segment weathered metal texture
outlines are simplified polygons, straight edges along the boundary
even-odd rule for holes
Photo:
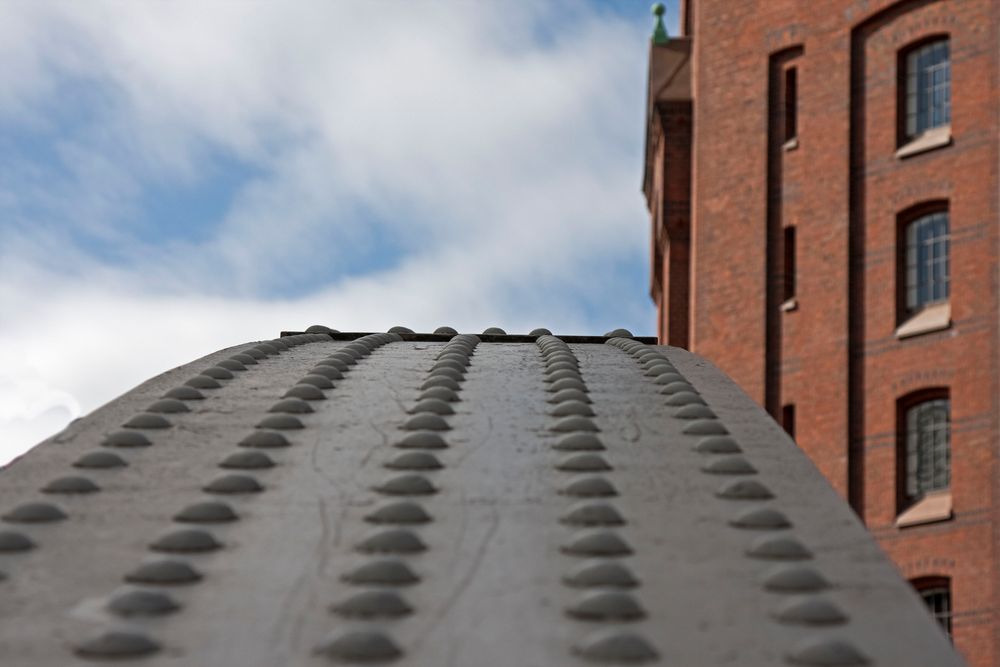
[[[665,665],[863,665],[944,667],[963,664],[921,604],[841,500],[776,424],[709,363],[681,350],[655,347],[625,338],[567,344],[543,333],[529,342],[510,342],[503,335],[425,337],[404,333],[338,340],[319,332],[225,350],[154,378],[42,444],[0,473],[0,662],[5,665],[63,665],[121,659],[149,665],[300,665],[384,661],[402,665],[562,665],[631,663]]]

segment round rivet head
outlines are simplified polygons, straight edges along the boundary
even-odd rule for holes
[[[781,512],[772,508],[751,508],[738,513],[729,523],[733,526],[739,528],[762,530],[773,530],[791,527],[791,523],[785,515]]]
[[[162,585],[192,584],[201,580],[203,576],[189,564],[181,561],[169,560],[160,560],[142,564],[124,577],[127,582],[134,583]]]
[[[615,533],[606,530],[595,529],[580,532],[573,537],[569,543],[562,547],[562,551],[568,554],[591,557],[605,557],[624,556],[633,553],[632,549],[624,540]]]
[[[829,588],[830,584],[821,574],[814,569],[809,567],[796,565],[783,565],[777,567],[766,574],[764,580],[764,588],[769,591],[783,593],[800,593],[820,591]]]
[[[385,465],[390,469],[407,470],[433,470],[442,468],[443,466],[439,459],[435,455],[428,452],[413,451],[401,453],[389,460]]]
[[[716,493],[717,497],[733,500],[766,500],[774,497],[773,493],[762,483],[754,479],[737,479],[725,482]]]
[[[219,380],[221,379],[228,380],[235,378],[232,372],[219,366],[213,366],[202,371],[201,375],[207,376]]]
[[[193,387],[187,386],[180,386],[171,389],[164,394],[163,398],[170,398],[178,400],[204,400],[204,395],[199,391]]]
[[[565,524],[581,526],[612,526],[625,524],[625,520],[613,505],[601,502],[583,502],[573,506],[561,517],[560,521]]]
[[[280,352],[279,348],[266,342],[262,342],[251,348],[270,356],[276,355]]]
[[[583,381],[579,371],[574,369],[560,369],[546,374],[544,382],[551,383],[562,380],[572,380]]]
[[[489,327],[483,331],[483,335],[506,335],[506,331],[501,328],[497,327]]]
[[[163,429],[170,428],[171,423],[161,415],[148,413],[142,413],[133,417],[123,424],[124,428],[141,429]]]
[[[342,379],[344,377],[341,371],[331,366],[320,364],[310,370],[308,375],[305,377],[322,377],[329,381]],[[328,387],[319,387],[322,388],[330,388]],[[304,380],[299,382],[305,382]],[[331,387],[333,386],[331,382]]]
[[[643,638],[636,634],[615,629],[599,631],[585,640],[575,648],[575,652],[587,660],[598,662],[612,662],[639,663],[655,660],[658,656],[656,650]]]
[[[709,436],[702,439],[695,445],[694,449],[700,453],[713,454],[733,454],[740,453],[742,450],[733,438],[729,436]]]
[[[286,437],[281,432],[262,430],[258,430],[243,439],[237,445],[241,447],[263,449],[274,448],[281,448],[291,446]]]
[[[422,506],[410,501],[398,501],[384,504],[371,513],[365,516],[365,520],[372,523],[387,524],[418,524],[430,522],[432,518]]]
[[[203,490],[209,493],[224,494],[231,494],[254,493],[263,491],[262,485],[254,478],[249,476],[236,474],[229,474],[217,478],[204,487]]]
[[[231,507],[227,504],[215,501],[206,501],[190,505],[182,510],[173,517],[174,521],[190,523],[221,523],[235,521],[238,517]]]
[[[723,456],[712,459],[702,466],[701,470],[706,473],[724,475],[749,475],[758,472],[743,456],[733,455],[731,456]]]
[[[268,344],[280,350],[287,350],[295,344],[292,341],[279,338],[268,341]]]
[[[462,382],[464,379],[464,372],[456,370],[457,369],[446,367],[442,367],[433,369],[428,377],[443,377],[451,379],[457,382]]]
[[[356,630],[342,633],[331,638],[316,648],[315,652],[336,660],[366,662],[371,662],[392,660],[401,656],[402,652],[389,636],[380,631],[374,630]]]
[[[812,625],[825,625],[840,624],[847,621],[847,616],[831,601],[819,596],[805,595],[807,596],[796,596],[791,599],[783,601],[774,612],[774,617],[782,623]]]
[[[676,372],[669,372],[665,373],[661,373],[654,378],[653,383],[662,386],[658,393],[665,394],[671,394],[676,392],[673,389],[667,390],[668,386],[678,383],[691,387],[682,375]]]
[[[178,610],[180,606],[171,596],[159,591],[137,590],[131,590],[114,596],[107,605],[111,611],[121,616],[159,616],[171,613]]]
[[[671,365],[665,362],[657,361],[647,367],[644,375],[648,377],[657,377],[664,374],[671,373],[675,373],[676,369]]]
[[[322,390],[311,384],[297,384],[283,394],[283,398],[288,398],[301,399],[307,401],[325,400],[326,397]]]
[[[394,334],[413,334],[414,332],[413,330],[401,325],[396,325],[389,329],[387,333]]]
[[[357,363],[356,353],[352,353],[352,351],[342,349],[342,350],[330,355],[326,358],[325,362],[329,362],[342,364],[344,366],[339,370],[346,372],[350,366],[356,365]]]
[[[67,515],[57,506],[52,504],[39,502],[29,502],[17,506],[13,509],[1,516],[4,521],[15,523],[44,523],[58,521],[66,519]]]
[[[616,591],[595,591],[586,593],[566,610],[568,615],[575,618],[592,621],[628,621],[637,620],[645,616],[645,611],[630,594]]]
[[[582,563],[569,572],[563,579],[567,585],[582,588],[605,587],[618,588],[631,588],[637,586],[639,582],[630,570],[624,564],[615,561],[597,560]]]
[[[433,399],[448,402],[456,402],[460,400],[458,393],[451,389],[444,387],[432,387],[423,391],[420,396],[419,400]]]
[[[222,360],[217,363],[217,367],[219,367],[231,371],[242,372],[247,370],[246,366],[242,363],[234,359],[231,358]]]
[[[68,476],[58,478],[49,482],[46,486],[42,488],[42,492],[56,494],[82,494],[93,493],[99,491],[100,487],[88,478],[76,476]]]
[[[467,362],[463,362],[453,358],[449,358],[441,358],[432,366],[431,373],[433,373],[443,369],[449,369],[454,370],[464,375],[466,371]]]
[[[550,359],[546,365],[546,375],[551,376],[560,371],[567,370],[579,374],[578,364],[574,362],[560,358],[554,361]]]
[[[230,358],[239,362],[247,366],[254,365],[258,364],[257,358],[249,354],[245,353],[239,353],[234,355]]]
[[[617,491],[611,482],[604,478],[599,476],[584,476],[571,481],[561,489],[560,493],[570,496],[577,497],[609,497],[617,495]]]
[[[386,617],[391,618],[405,616],[413,611],[412,607],[399,593],[389,590],[371,590],[356,594],[341,602],[331,606],[331,611],[342,616],[351,617],[369,618]]]
[[[718,416],[706,405],[698,404],[688,404],[672,413],[674,417],[680,419],[695,419],[699,420],[706,419],[714,419]]]
[[[584,382],[578,378],[565,378],[551,383],[548,388],[549,392],[557,393],[567,389],[574,389],[585,393],[589,392]]]
[[[244,355],[251,357],[255,360],[264,359],[269,355],[266,352],[259,350],[254,347],[243,349],[239,354]]]
[[[442,326],[436,328],[432,333],[439,335],[455,335],[458,333],[454,328],[447,326]]]
[[[431,431],[417,431],[407,435],[395,444],[395,447],[405,449],[443,449],[449,447],[439,433]]]
[[[409,585],[417,583],[421,580],[405,562],[393,559],[381,559],[363,564],[342,577],[343,580],[356,585]]]
[[[697,405],[706,405],[704,399],[696,393],[688,391],[681,391],[670,396],[666,401],[666,405],[674,407],[680,406]]]
[[[440,375],[434,375],[426,380],[420,387],[421,390],[425,390],[437,387],[442,387],[450,389],[454,391],[458,391],[460,387],[459,382],[451,378]]]
[[[285,430],[297,430],[305,428],[300,420],[292,415],[283,414],[281,415],[273,415],[266,417],[255,426],[255,428],[262,429]]]
[[[556,469],[564,471],[579,472],[595,472],[612,470],[612,468],[600,454],[585,453],[569,455],[556,463]]]
[[[0,553],[11,553],[27,551],[35,547],[34,542],[24,534],[12,531],[0,531]]]
[[[110,631],[80,644],[73,650],[77,655],[87,658],[121,658],[136,657],[155,653],[160,650],[159,644],[142,634],[135,632]]]
[[[125,467],[127,464],[121,457],[114,453],[103,451],[89,452],[76,460],[73,464],[74,467],[88,469],[103,469],[119,467]]]
[[[576,400],[569,400],[556,405],[547,412],[551,415],[559,417],[572,416],[577,416],[590,417],[595,415],[594,411],[587,403]]]
[[[416,474],[401,474],[390,477],[375,487],[375,490],[383,494],[398,495],[427,495],[435,493],[437,490],[429,480],[422,475]]]
[[[359,551],[367,553],[416,553],[424,551],[427,547],[415,533],[406,529],[387,529],[370,535],[356,546]]]
[[[560,419],[548,429],[553,432],[596,432],[600,430],[589,418],[578,416],[568,416]]]
[[[174,398],[163,398],[156,401],[146,409],[147,413],[174,414],[191,412],[186,404],[179,400]]]
[[[604,334],[604,338],[633,338],[633,334],[629,330],[622,328],[618,328]]]
[[[445,431],[451,428],[445,420],[439,415],[431,413],[421,413],[411,417],[405,421],[401,429],[411,431],[418,431],[422,430],[429,431]]]
[[[194,529],[182,529],[165,534],[150,544],[150,549],[157,552],[178,553],[195,553],[212,551],[221,548],[221,544],[216,540],[212,534],[202,530]]]
[[[797,645],[793,649],[787,656],[789,662],[796,665],[803,665],[811,667],[856,667],[870,664],[869,660],[851,644],[838,638],[822,637],[815,637],[804,640]]]
[[[102,442],[102,446],[118,448],[126,448],[147,447],[153,445],[148,437],[141,433],[136,431],[118,431],[111,434]]]
[[[575,432],[560,437],[558,441],[553,445],[553,449],[561,451],[599,451],[607,449],[596,435],[592,433]]]
[[[290,414],[306,414],[314,412],[313,408],[304,400],[297,398],[285,398],[272,406],[268,411],[269,413]]]
[[[337,331],[328,327],[324,325],[315,324],[310,326],[306,329],[306,333],[320,333],[325,334],[334,333],[338,333]]]
[[[784,536],[762,536],[753,541],[747,551],[747,555],[756,558],[782,560],[803,560],[812,558],[812,553],[794,537]]]
[[[682,428],[683,433],[690,435],[726,435],[730,432],[717,419],[701,419],[693,421]]]
[[[214,378],[204,375],[198,375],[185,382],[185,385],[198,389],[216,389],[221,387],[221,384]]]
[[[299,380],[298,385],[309,385],[319,389],[332,389],[334,385],[329,378],[323,375],[310,373]]]
[[[320,360],[317,364],[317,367],[327,367],[332,368],[341,372],[347,372],[351,364],[347,361],[354,362],[354,359],[347,355],[337,356],[339,355],[332,355]]]
[[[262,452],[254,451],[235,452],[226,458],[218,465],[223,468],[234,469],[264,469],[274,467],[275,463],[270,457]]]
[[[545,328],[535,328],[528,334],[531,336],[541,336],[552,335],[552,333],[549,329]]]
[[[411,414],[430,413],[438,415],[450,415],[454,414],[454,409],[446,402],[438,399],[428,398],[420,401],[407,411]]]
[[[569,401],[574,401],[588,404],[592,402],[588,395],[581,391],[573,389],[566,389],[555,393],[548,399],[548,403],[553,404],[558,404]]]

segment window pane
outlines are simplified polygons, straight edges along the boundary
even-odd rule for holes
[[[907,55],[906,62],[905,127],[907,136],[911,138],[931,128],[950,123],[950,79],[950,51],[949,42],[946,38],[918,48]]]
[[[949,295],[949,220],[947,212],[939,212],[921,217],[908,225],[905,232],[906,245],[905,254],[905,263],[902,273],[906,306],[909,312],[913,312],[929,304],[947,299]]]
[[[950,482],[950,399],[932,399],[913,406],[906,412],[906,493],[911,500],[916,499],[928,492],[949,488]]]

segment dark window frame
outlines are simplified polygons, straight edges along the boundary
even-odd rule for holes
[[[897,445],[896,466],[896,480],[897,514],[901,514],[924,498],[927,494],[951,489],[951,473],[952,445],[951,430],[952,418],[951,393],[949,387],[940,386],[920,389],[905,395],[897,399],[896,422]],[[933,489],[919,490],[912,494],[909,488],[910,472],[910,440],[909,423],[911,411],[923,405],[940,400],[947,401],[948,422],[947,453],[947,485]]]
[[[783,143],[798,139],[798,68],[796,64],[789,64],[783,69],[782,80],[782,96],[783,114],[782,129]]]
[[[782,243],[783,265],[783,302],[787,302],[797,296],[797,230],[795,225],[786,225],[783,229]]]
[[[951,214],[948,200],[933,200],[912,206],[897,214],[896,253],[896,322],[898,326],[929,306],[949,302],[951,297]],[[947,223],[947,234],[945,240],[945,297],[928,300],[911,306],[909,297],[912,287],[909,275],[909,233],[913,225],[927,218],[939,214],[945,214]],[[919,278],[915,276],[916,285],[919,290]]]
[[[910,583],[926,604],[929,612],[942,628],[949,639],[953,640],[953,628],[952,624],[954,605],[953,606],[951,579],[947,576],[937,575],[929,575],[910,580]],[[943,605],[937,603],[943,601]]]
[[[897,53],[897,147],[901,147],[913,141],[934,128],[951,124],[951,64],[952,60],[951,37],[950,33],[935,33],[921,38],[904,46]],[[908,107],[910,74],[909,61],[911,55],[938,42],[946,42],[948,47],[947,111],[948,121],[942,123],[911,131],[909,127],[909,111]]]

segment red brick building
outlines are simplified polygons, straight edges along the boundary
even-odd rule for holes
[[[859,515],[950,631],[958,648],[975,667],[1000,665],[1000,629],[995,612],[1000,593],[1000,475],[998,471],[998,363],[1000,323],[998,308],[998,99],[1000,2],[992,0],[682,0],[681,38],[655,38],[651,51],[645,190],[652,218],[652,295],[659,307],[658,332],[663,343],[686,347],[714,361],[782,423]]]

